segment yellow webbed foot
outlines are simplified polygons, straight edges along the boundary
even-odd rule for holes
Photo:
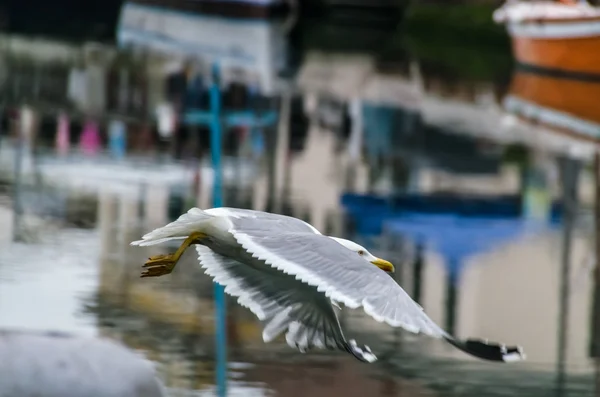
[[[159,255],[156,255],[149,258],[148,259],[143,266],[144,267],[149,267],[155,264],[157,265],[162,264],[171,263],[175,263],[176,261],[173,254],[163,254]]]
[[[147,270],[142,273],[141,277],[157,277],[169,274],[172,272],[177,262],[178,258],[175,258],[173,254],[169,254],[165,255],[157,255],[149,258],[143,266]]]
[[[207,238],[206,234],[199,232],[194,232],[184,240],[175,253],[163,255],[157,255],[149,258],[143,266],[143,267],[148,269],[142,273],[141,277],[157,277],[171,273],[185,250],[192,244],[199,244],[203,238]]]

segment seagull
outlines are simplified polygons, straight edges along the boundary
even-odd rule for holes
[[[174,240],[183,240],[178,249],[172,254],[152,256],[143,266],[145,270],[140,277],[158,277],[171,273],[185,250],[193,244],[196,248],[200,265],[213,280],[224,287],[225,292],[251,311],[264,324],[262,338],[266,344],[284,333],[287,344],[303,353],[314,348],[346,351],[362,362],[371,363],[378,359],[368,346],[359,346],[354,339],[346,339],[334,308],[341,309],[341,304],[350,309],[362,308],[367,314],[377,321],[415,333],[421,333],[447,342],[466,353],[484,360],[503,362],[524,361],[525,355],[520,346],[508,346],[479,339],[457,339],[439,327],[409,295],[388,275],[396,270],[391,263],[373,255],[365,248],[349,240],[323,235],[313,226],[297,218],[260,211],[224,207],[205,209],[192,208],[176,220],[144,235],[141,240],[130,243],[135,246],[150,246]]]

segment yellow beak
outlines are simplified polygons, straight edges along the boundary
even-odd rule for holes
[[[371,262],[371,263],[375,265],[380,268],[380,269],[389,273],[393,273],[395,272],[395,268],[392,263],[389,262],[380,258],[378,258]]]

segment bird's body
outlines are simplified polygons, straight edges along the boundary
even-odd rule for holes
[[[515,361],[523,358],[520,348],[513,348],[476,341],[463,342],[453,338],[431,320],[417,303],[383,270],[392,271],[394,267],[390,263],[374,256],[357,244],[347,240],[322,235],[317,229],[305,222],[295,218],[258,211],[229,208],[216,208],[205,210],[193,208],[177,220],[147,234],[133,245],[152,245],[175,239],[184,239],[182,245],[175,254],[153,258],[144,266],[149,269],[143,276],[159,276],[170,272],[184,250],[191,244],[195,244],[201,265],[213,280],[225,287],[225,292],[237,298],[239,303],[252,311],[264,324],[263,338],[267,343],[285,331],[287,343],[303,352],[315,347],[344,350],[352,354],[361,361],[372,362],[377,359],[369,348],[358,346],[354,340],[346,340],[333,307],[342,304],[352,309],[363,308],[365,312],[376,320],[417,333],[423,333],[435,338],[442,338],[462,350],[479,357],[499,361]]]

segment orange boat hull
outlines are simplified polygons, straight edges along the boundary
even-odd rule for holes
[[[516,36],[512,38],[514,56],[519,63],[526,64],[543,68],[562,70],[574,73],[579,73],[594,74],[600,76],[600,37],[561,39],[546,39]]]
[[[543,125],[564,133],[586,139],[600,140],[600,102],[596,99],[600,98],[600,81],[596,82],[583,81],[565,78],[558,78],[529,72],[517,71],[513,76],[508,97],[504,100],[508,111],[530,122]]]
[[[513,52],[516,60],[520,63],[542,68],[560,70],[573,73],[591,74],[600,76],[600,17],[596,16],[561,19],[556,18],[526,19],[519,21],[512,21],[506,22],[506,28],[512,39]]]

